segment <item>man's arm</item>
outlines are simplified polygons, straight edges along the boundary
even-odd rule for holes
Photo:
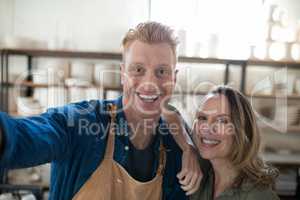
[[[183,152],[182,159],[182,167],[181,172],[177,174],[177,178],[178,178],[180,183],[183,190],[186,191],[186,195],[190,195],[197,191],[200,185],[202,177],[202,173],[200,167],[197,153],[193,147],[191,141],[189,141],[189,138],[186,126],[187,126],[180,114],[174,107],[168,106],[167,110],[164,110],[162,114],[165,120],[167,121],[169,129],[175,141],[179,145]]]
[[[69,155],[71,147],[72,147],[73,139],[70,134],[71,132],[68,126],[66,113],[63,108],[59,108],[55,109],[52,109],[45,113],[39,116],[24,118],[14,118],[0,111],[0,146],[2,150],[0,157],[0,167],[9,169],[16,168],[23,168],[38,165],[56,160],[60,160]]]
[[[2,128],[0,125],[0,159],[3,152],[4,147],[3,142],[3,137]]]
[[[168,106],[167,110],[165,110],[162,114],[164,119],[167,121],[169,129],[174,139],[181,149],[182,151],[189,150],[193,149],[193,144],[191,140],[188,132],[186,127],[187,125],[185,121],[183,119],[180,114],[176,109],[176,108],[172,106]]]

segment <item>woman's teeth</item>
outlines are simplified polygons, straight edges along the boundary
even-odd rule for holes
[[[209,145],[216,145],[220,143],[220,141],[211,139],[203,138],[201,139],[202,143]]]
[[[146,95],[138,94],[139,98],[144,101],[147,102],[153,102],[158,99],[159,95]]]

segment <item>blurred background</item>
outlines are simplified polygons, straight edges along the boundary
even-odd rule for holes
[[[180,40],[177,85],[171,103],[179,109],[188,123],[192,123],[194,112],[203,96],[215,85],[227,84],[239,89],[249,98],[256,114],[263,139],[261,154],[264,160],[280,169],[280,174],[276,183],[276,190],[282,199],[300,199],[300,36],[300,0],[229,0],[225,1],[209,0],[88,0],[84,1],[74,0],[0,0],[0,36],[1,70],[0,109],[16,117],[36,115],[45,111],[50,107],[61,106],[68,103],[94,99],[112,99],[122,94],[119,69],[121,59],[120,48],[122,38],[129,28],[135,27],[138,23],[150,20],[162,22],[173,27]],[[50,164],[37,167],[2,172],[0,191],[0,199],[48,199]]]

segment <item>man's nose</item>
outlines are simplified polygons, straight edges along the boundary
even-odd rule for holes
[[[142,83],[142,89],[147,92],[154,92],[158,90],[159,89],[158,87],[158,83],[157,79],[154,74],[150,73],[148,73],[143,79],[141,85]]]

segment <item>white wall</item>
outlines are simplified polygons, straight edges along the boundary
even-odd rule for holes
[[[148,0],[55,0],[0,0],[0,49],[1,47],[1,41],[8,37],[6,36],[15,37],[30,38],[48,43],[53,43],[60,47],[65,46],[61,43],[67,40],[68,46],[79,50],[106,51],[110,52],[119,51],[122,38],[127,30],[140,22],[148,20]],[[14,80],[26,71],[26,59],[23,57],[11,57],[10,62],[10,81]],[[16,100],[11,97],[9,111],[16,111]],[[40,60],[34,60],[34,67],[40,66]],[[11,90],[10,93],[12,97],[14,90]]]
[[[127,30],[140,22],[148,20],[148,0],[57,0],[0,0],[0,47],[3,39],[8,36],[31,38],[40,41],[44,41],[46,44],[51,43],[59,47],[65,46],[79,50],[106,51],[110,52],[119,51],[122,38]],[[26,60],[18,57],[18,60],[14,59],[10,60],[11,66],[10,70],[11,74],[17,75],[26,70]],[[61,43],[67,41],[67,45]]]
[[[9,35],[23,36],[45,41],[52,41],[59,37],[59,41],[65,40],[72,43],[67,45],[78,49],[85,50],[118,51],[122,37],[129,28],[135,26],[137,23],[148,20],[148,0],[60,0],[0,0],[0,19],[1,27],[0,36]]]
[[[5,34],[8,33],[12,32],[13,26],[13,1],[9,0],[0,0],[0,38],[4,37]]]
[[[39,40],[46,41],[57,41],[61,43],[65,40],[69,43],[67,46],[83,50],[118,51],[122,37],[129,28],[134,26],[139,22],[148,20],[148,6],[149,0],[56,0],[0,0],[0,39],[7,35],[23,36],[32,37]],[[265,0],[266,4],[275,3],[288,9],[289,16],[294,22],[300,19],[300,0]]]

